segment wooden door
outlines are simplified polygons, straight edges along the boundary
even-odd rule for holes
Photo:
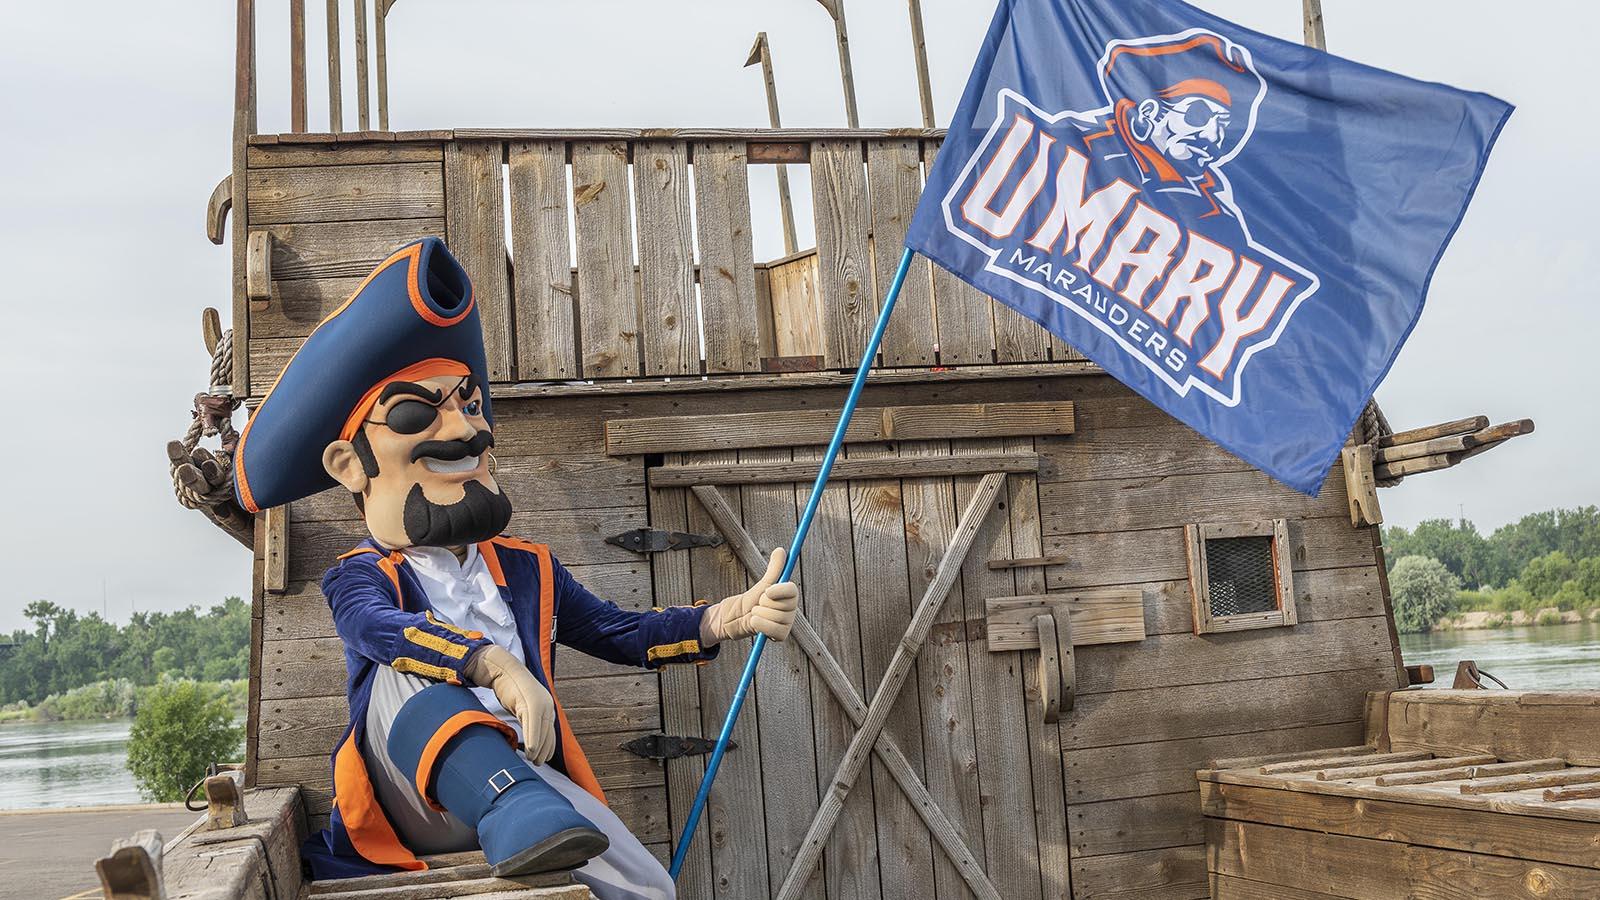
[[[941,564],[955,573],[886,721],[871,761],[849,791],[815,867],[795,878],[791,895],[817,898],[948,897],[1058,898],[1069,896],[1067,827],[1059,731],[1041,722],[1034,651],[991,653],[985,643],[985,599],[1046,592],[1043,568],[1007,567],[1002,562],[1043,556],[1038,507],[1033,437],[847,445],[840,475],[825,491],[798,569],[805,621],[787,643],[769,645],[679,882],[683,897],[747,898],[779,895],[861,720],[930,586],[939,587]],[[722,546],[656,554],[652,559],[658,603],[688,597],[713,601],[744,589],[767,551],[789,542],[808,496],[820,447],[666,454],[651,472],[651,527],[724,536]],[[749,647],[732,645],[712,665],[669,668],[663,676],[663,722],[669,735],[717,736]],[[703,756],[668,761],[669,813],[677,836],[703,774]],[[961,529],[964,509],[979,524]],[[946,553],[970,538],[965,554]]]

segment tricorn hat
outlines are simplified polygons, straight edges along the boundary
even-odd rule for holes
[[[1103,79],[1108,98],[1114,106],[1124,100],[1137,104],[1147,99],[1174,101],[1184,96],[1199,95],[1219,103],[1240,119],[1246,117],[1266,84],[1251,66],[1246,52],[1240,47],[1214,34],[1202,32],[1148,43],[1114,43],[1105,55]]]
[[[382,387],[394,380],[415,380],[443,375],[470,375],[487,388],[486,363],[481,329],[469,277],[441,240],[429,237],[399,249],[367,276],[349,299],[319,324],[291,359],[241,432],[234,457],[234,488],[241,507],[252,512],[294,501],[336,485],[323,468],[322,455],[327,444],[351,437],[369,413]],[[486,389],[483,415],[491,417]]]

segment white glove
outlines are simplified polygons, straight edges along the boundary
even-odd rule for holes
[[[555,706],[550,693],[516,657],[503,647],[491,644],[475,652],[462,671],[474,685],[491,688],[501,704],[517,718],[522,727],[525,756],[536,765],[549,762],[555,751]]]
[[[767,570],[759,581],[745,592],[727,598],[707,608],[700,625],[700,643],[704,646],[711,646],[726,640],[746,639],[760,632],[775,641],[784,641],[788,636],[796,618],[799,601],[799,589],[793,582],[777,582],[786,561],[786,550],[779,548],[772,552]]]

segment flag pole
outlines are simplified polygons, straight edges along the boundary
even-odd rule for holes
[[[790,546],[780,581],[789,580],[797,561],[866,381],[868,373],[876,356],[889,320],[916,252],[907,247],[903,253],[859,365],[809,498]],[[683,866],[689,846],[708,797],[767,641],[766,635],[757,635],[755,639],[703,778],[676,845],[669,870],[675,881]]]

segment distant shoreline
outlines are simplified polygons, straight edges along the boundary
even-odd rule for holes
[[[1547,607],[1530,614],[1522,610],[1507,612],[1480,610],[1453,614],[1434,624],[1433,631],[1490,630],[1509,627],[1534,627],[1577,624],[1600,619],[1600,609],[1587,616],[1576,610],[1562,611],[1555,607]]]

